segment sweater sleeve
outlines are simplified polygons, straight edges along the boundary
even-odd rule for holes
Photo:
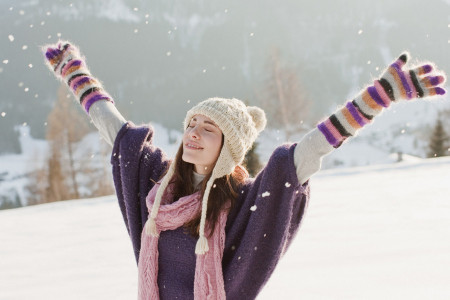
[[[89,114],[94,124],[98,130],[103,139],[113,148],[114,141],[119,131],[126,122],[125,118],[123,117],[112,102],[108,101],[101,100],[93,103],[89,111]]]
[[[297,177],[294,161],[294,152],[296,144],[280,146],[275,150],[267,164],[259,174],[244,185],[234,207],[229,214],[226,229],[226,237],[223,261],[223,267],[225,287],[228,299],[254,299],[271,275],[281,256],[285,253],[297,232],[309,200],[309,184],[307,180],[302,186]]]
[[[136,262],[138,262],[141,240],[141,235],[143,227],[148,217],[148,211],[145,199],[148,193],[156,181],[160,179],[169,166],[170,162],[164,152],[159,148],[153,145],[152,141],[153,137],[153,130],[151,126],[136,126],[131,122],[127,122],[122,127],[118,133],[114,143],[111,160],[113,176],[116,193],[125,224],[131,239],[135,255]]]
[[[294,160],[296,171],[297,176],[300,183],[303,184],[313,175],[320,170],[323,158],[325,156],[331,152],[335,149],[329,144],[323,134],[316,128],[314,128],[305,135],[297,145],[295,149],[294,156]]]

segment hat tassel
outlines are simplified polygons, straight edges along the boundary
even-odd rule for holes
[[[206,237],[204,236],[200,236],[196,244],[195,253],[198,254],[202,255],[209,251],[208,241]]]
[[[154,219],[150,217],[147,221],[145,225],[145,231],[147,235],[150,235],[154,237],[158,237],[159,235],[156,227],[156,223]]]

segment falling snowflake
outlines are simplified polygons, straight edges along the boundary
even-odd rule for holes
[[[292,185],[288,182],[286,182],[285,185],[287,188],[291,186]]]
[[[171,52],[169,51],[167,52],[166,53],[167,56],[171,56]]]
[[[146,13],[145,18],[149,18],[149,14],[147,14]]]
[[[231,248],[232,251],[234,251],[236,247],[233,245]]]
[[[363,32],[364,31],[360,29],[358,32],[358,35],[361,35]]]
[[[46,13],[47,16],[50,16],[51,14],[50,10],[49,12],[48,10]]]
[[[60,37],[61,37],[61,33],[57,33],[57,36]]]
[[[6,112],[2,112],[1,115],[3,117],[5,117],[6,116]]]
[[[202,69],[204,70],[201,72],[206,73],[206,69]]]
[[[255,206],[254,204],[250,209],[251,211],[255,211],[257,208],[256,204]]]
[[[25,122],[21,125],[25,127],[26,125],[27,127],[27,123]]]
[[[30,24],[29,27],[32,28],[35,26],[32,24]]]
[[[268,234],[264,234],[264,237],[268,236],[266,235]]]
[[[23,45],[22,48],[22,50],[25,50],[29,47],[27,45]]]
[[[256,247],[254,247],[255,252],[258,248]]]
[[[211,187],[216,188],[216,184],[212,184],[214,185]]]
[[[262,196],[263,197],[265,197],[270,196],[270,192],[267,191],[263,193]]]
[[[45,25],[45,21],[41,21],[40,25],[42,26]]]
[[[3,61],[4,64],[8,64],[9,60],[6,59],[4,60]]]
[[[367,63],[369,66],[371,63],[371,61],[369,59]]]
[[[28,67],[31,68],[34,66],[30,63],[29,65],[28,63]]]
[[[253,37],[254,35],[254,33],[250,33],[250,36]]]
[[[25,90],[23,91],[28,92],[29,90],[29,88],[27,87],[23,89]]]
[[[14,41],[14,36],[10,34],[9,36],[8,34],[8,37],[11,43],[12,42]]]
[[[139,10],[136,6],[133,10],[137,12]]]
[[[138,29],[134,29],[134,33],[138,33]]]
[[[21,10],[19,12],[20,15],[24,15],[25,13],[25,11]]]

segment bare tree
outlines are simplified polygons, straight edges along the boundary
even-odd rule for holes
[[[305,123],[310,111],[310,102],[306,95],[305,91],[302,87],[300,80],[294,68],[284,65],[280,58],[280,54],[278,49],[274,49],[269,58],[267,65],[267,77],[262,88],[257,92],[257,96],[268,117],[269,126],[283,130],[288,141],[292,135],[305,131],[307,127]]]
[[[48,117],[46,138],[49,143],[50,150],[50,154],[48,162],[48,181],[49,185],[48,192],[48,202],[69,199],[76,199],[80,197],[78,184],[76,178],[77,169],[75,165],[74,151],[76,143],[89,132],[86,119],[73,103],[67,99],[69,94],[66,86],[62,84],[58,91],[58,97],[53,108]]]

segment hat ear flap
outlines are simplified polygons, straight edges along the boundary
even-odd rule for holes
[[[211,177],[218,178],[220,178],[233,172],[235,166],[241,162],[234,162],[232,154],[227,142],[225,141],[224,141],[221,152],[220,153],[216,161]]]

